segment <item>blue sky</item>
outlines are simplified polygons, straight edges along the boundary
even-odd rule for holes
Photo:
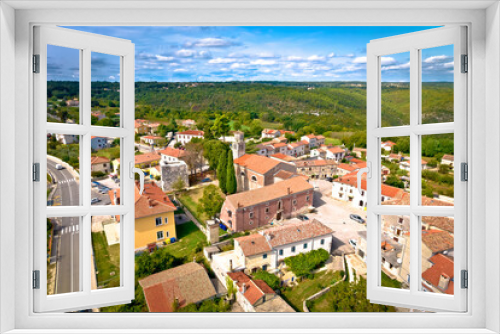
[[[68,27],[73,29],[132,40],[136,47],[136,81],[163,81],[167,82],[198,81],[260,81],[265,80],[288,81],[366,81],[366,45],[370,40],[432,28],[430,27],[215,27]],[[422,51],[424,81],[453,81],[453,46],[447,46]],[[50,47],[48,56],[49,80],[78,80],[78,51],[55,47]],[[407,53],[382,57],[383,81],[401,82],[409,79],[409,61]],[[119,64],[118,57],[93,53],[92,58],[92,80],[119,81]]]

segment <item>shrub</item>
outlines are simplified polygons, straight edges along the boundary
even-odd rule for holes
[[[91,174],[92,177],[102,177],[106,175],[104,172],[100,171],[93,171]]]
[[[259,270],[258,272],[253,275],[255,279],[262,280],[274,290],[278,289],[280,286],[280,282],[279,278],[275,275],[263,270]]]
[[[285,259],[285,263],[292,271],[297,277],[301,277],[305,276],[310,275],[312,270],[322,267],[328,259],[330,255],[326,250],[322,249],[317,249],[319,250],[314,250],[307,253],[302,253],[296,256],[290,257]]]

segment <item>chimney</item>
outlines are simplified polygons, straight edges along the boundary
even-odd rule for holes
[[[439,279],[438,286],[442,291],[446,291],[448,288],[450,280],[450,277],[444,274],[441,274]]]
[[[229,271],[232,272],[233,268],[233,262],[231,258],[229,261]]]
[[[289,186],[287,189],[287,193],[290,194],[292,193],[291,189]]]
[[[247,283],[243,282],[242,287],[242,294],[245,294],[246,290],[246,284]]]
[[[153,206],[152,200],[150,199],[148,199],[149,204],[149,208],[152,208]]]

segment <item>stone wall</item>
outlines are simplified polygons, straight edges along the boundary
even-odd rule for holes
[[[189,187],[188,169],[186,163],[182,162],[184,161],[169,163],[165,163],[163,160],[160,165],[161,167],[161,181],[163,191],[168,192],[174,190],[173,185],[178,179],[180,176],[184,181],[186,187]]]

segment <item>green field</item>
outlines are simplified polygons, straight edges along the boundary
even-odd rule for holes
[[[188,222],[176,226],[177,234],[178,241],[172,244],[166,245],[164,248],[168,254],[170,254],[178,258],[183,258],[192,261],[193,257],[197,255],[197,246],[206,242],[206,237],[203,232],[199,230],[197,226],[192,222]]]
[[[105,234],[104,232],[94,232],[92,235],[92,245],[94,253],[94,260],[96,265],[97,283],[98,289],[103,288],[116,287],[120,286],[120,244],[116,244],[111,246],[108,246]]]

